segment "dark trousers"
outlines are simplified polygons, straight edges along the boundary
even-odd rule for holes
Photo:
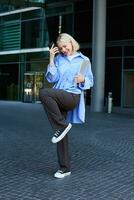
[[[74,109],[78,103],[80,98],[78,94],[75,94],[67,92],[63,90],[51,88],[47,88],[45,89],[41,89],[40,92],[39,96],[47,115],[51,125],[54,131],[65,127],[69,124],[68,123],[66,120],[66,116],[68,111]],[[66,135],[62,140],[57,143],[57,150],[58,162],[60,166],[60,169],[66,171],[70,171],[70,162],[68,146],[68,135]]]

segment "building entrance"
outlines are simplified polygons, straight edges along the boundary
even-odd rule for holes
[[[24,73],[24,102],[38,102],[39,100],[39,89],[43,87],[44,77],[44,73],[42,72],[28,72]]]

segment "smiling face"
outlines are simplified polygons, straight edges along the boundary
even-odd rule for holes
[[[62,41],[58,42],[58,47],[60,52],[66,56],[70,56],[71,55],[74,53],[73,50],[72,43],[71,42],[67,42]]]

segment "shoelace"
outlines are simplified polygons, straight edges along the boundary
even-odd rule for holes
[[[65,173],[61,170],[56,171],[61,174]]]
[[[57,137],[59,136],[60,132],[59,130],[55,132],[54,136]]]

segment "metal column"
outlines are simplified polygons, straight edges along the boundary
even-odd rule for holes
[[[93,0],[93,33],[92,52],[92,68],[94,76],[94,85],[92,90],[91,105],[91,111],[96,112],[102,112],[104,107],[104,91],[105,71],[105,50],[106,30],[106,0]]]

